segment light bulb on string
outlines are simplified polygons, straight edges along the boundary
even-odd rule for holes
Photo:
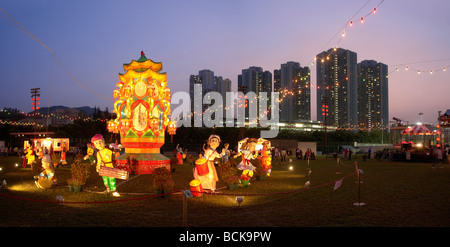
[[[364,22],[364,17],[360,17],[362,18],[360,20],[362,21],[360,21],[362,25]]]
[[[376,14],[377,9],[375,8],[374,7],[373,14]]]

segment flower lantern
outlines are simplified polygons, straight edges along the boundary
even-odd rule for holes
[[[166,127],[168,129],[170,113],[170,90],[167,86],[167,74],[158,72],[162,69],[162,64],[154,62],[146,57],[142,51],[141,56],[138,60],[132,60],[131,63],[123,64],[124,74],[119,74],[119,82],[116,83],[117,88],[113,90],[113,96],[115,100],[113,113],[114,111],[117,115],[116,119],[108,121],[108,131],[115,133],[120,133],[121,143],[125,149],[125,153],[115,159],[118,166],[133,166],[137,165],[135,172],[138,174],[151,174],[155,168],[164,166],[170,168],[170,160],[160,153],[160,148],[164,144]]]

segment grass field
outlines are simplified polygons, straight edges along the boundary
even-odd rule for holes
[[[311,175],[307,175],[307,161],[294,159],[286,164],[274,164],[272,176],[262,181],[252,180],[250,186],[232,191],[227,190],[223,182],[219,181],[217,185],[219,189],[217,194],[205,194],[199,197],[187,198],[187,226],[221,227],[245,226],[278,227],[316,226],[353,227],[379,226],[384,227],[431,227],[450,226],[450,166],[444,163],[444,168],[431,169],[431,163],[390,162],[371,160],[357,160],[358,168],[363,171],[360,178],[362,183],[358,184],[354,166],[349,160],[344,163],[348,166],[339,166],[339,175],[336,160],[319,157],[310,162]],[[92,167],[91,173],[83,192],[79,193],[70,192],[65,181],[70,175],[69,167],[56,168],[56,175],[59,182],[48,190],[40,190],[34,184],[31,174],[30,168],[21,168],[22,160],[16,157],[0,158],[0,181],[7,181],[7,189],[0,189],[0,226],[24,227],[53,226],[57,227],[68,226],[119,226],[123,227],[134,226],[166,227],[183,226],[183,197],[181,193],[172,194],[168,198],[154,197],[152,186],[152,175],[131,176],[128,181],[119,185],[118,189],[122,196],[117,198],[101,193],[104,189],[101,179]],[[191,165],[183,164],[172,174],[175,182],[175,191],[189,189],[189,183],[193,178]],[[348,175],[339,189],[333,191],[334,181]],[[244,200],[239,207],[235,200],[236,195],[244,195]],[[64,197],[65,205],[55,203],[58,195]],[[312,184],[309,190],[303,189],[307,180]],[[364,202],[365,206],[355,206],[354,202]],[[294,167],[292,171],[288,169],[290,165]],[[124,180],[118,180],[119,184]]]

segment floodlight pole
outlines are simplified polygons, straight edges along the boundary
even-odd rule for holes
[[[38,104],[38,102],[39,98],[36,98],[40,96],[40,91],[39,93],[40,88],[32,88],[31,91],[31,96],[33,101],[32,106],[33,104],[34,114],[34,138],[36,138],[37,119],[37,110],[39,109]]]

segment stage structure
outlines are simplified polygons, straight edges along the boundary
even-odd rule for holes
[[[176,125],[169,121],[169,117],[171,113],[170,106],[170,90],[167,86],[167,74],[158,72],[162,69],[162,63],[156,63],[146,57],[143,51],[141,57],[137,60],[132,60],[131,63],[123,64],[124,74],[119,74],[119,81],[116,85],[119,89],[114,89],[113,96],[116,100],[114,104],[114,111],[117,115],[116,119],[108,121],[107,126],[109,132],[120,133],[121,143],[125,149],[125,153],[115,159],[116,166],[140,174],[151,174],[155,168],[162,167],[166,167],[170,170],[170,159],[160,153],[160,148],[165,144],[165,131],[167,130],[171,135],[175,134]]]

